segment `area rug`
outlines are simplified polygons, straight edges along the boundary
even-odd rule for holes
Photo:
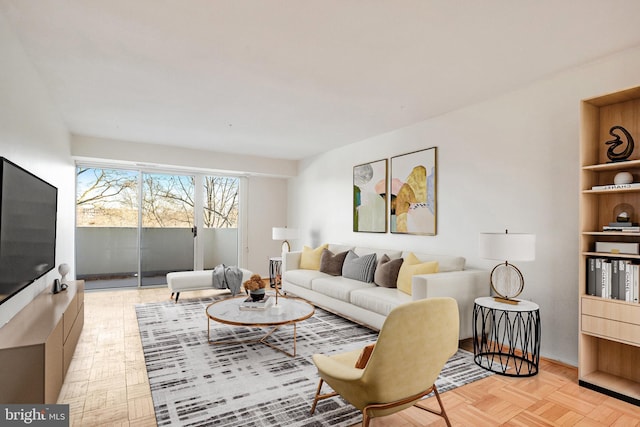
[[[348,426],[361,422],[361,413],[338,396],[320,402],[313,417],[309,412],[318,381],[317,371],[310,358],[315,353],[332,354],[360,348],[377,340],[376,332],[318,308],[313,316],[297,325],[297,355],[293,358],[259,343],[216,345],[208,344],[206,308],[213,298],[196,299],[136,305],[136,310],[145,359],[158,426],[174,425],[187,426]],[[471,353],[460,350],[448,362],[436,383],[441,393],[492,374],[474,364]],[[211,321],[211,336],[221,340],[243,340],[262,337],[264,329],[227,326]],[[286,349],[292,349],[292,326],[285,326],[272,335],[269,339]]]

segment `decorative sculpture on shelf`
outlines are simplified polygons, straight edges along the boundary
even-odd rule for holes
[[[605,144],[610,146],[607,151],[607,155],[611,162],[618,162],[627,160],[632,153],[634,148],[634,143],[633,139],[631,135],[626,129],[621,126],[616,125],[612,127],[608,133],[616,138],[613,140],[606,141]],[[616,130],[619,130],[625,136],[627,144],[626,148],[621,152],[617,153],[615,152],[616,148],[624,143],[621,139],[620,135],[615,133]]]

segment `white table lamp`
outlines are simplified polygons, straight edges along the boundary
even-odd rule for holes
[[[272,239],[275,240],[282,241],[282,252],[290,252],[290,245],[288,240],[292,240],[298,238],[298,230],[296,229],[284,227],[272,227]]]
[[[479,250],[481,258],[500,260],[505,262],[495,266],[491,273],[491,286],[496,295],[495,300],[502,302],[513,304],[518,304],[518,301],[514,299],[521,293],[524,287],[524,279],[520,270],[509,261],[531,261],[535,259],[535,235],[522,233],[509,233],[507,229],[504,233],[480,233],[479,244]]]

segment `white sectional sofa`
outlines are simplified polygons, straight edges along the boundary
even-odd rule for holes
[[[419,253],[413,252],[421,262],[438,261],[438,273],[416,275],[412,276],[411,285],[412,291],[410,295],[395,288],[384,287],[340,276],[333,276],[317,270],[300,269],[302,251],[283,253],[282,276],[282,288],[285,293],[303,298],[334,313],[379,330],[389,312],[397,305],[414,300],[432,297],[448,296],[455,298],[458,303],[460,318],[460,339],[472,337],[473,333],[472,321],[474,300],[478,297],[490,295],[489,272],[483,270],[465,269],[465,261],[463,257]],[[406,259],[410,251],[402,251],[329,244],[328,249],[334,254],[352,249],[358,257],[376,252],[377,260],[385,254],[392,259],[401,257]]]

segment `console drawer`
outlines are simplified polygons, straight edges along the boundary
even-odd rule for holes
[[[640,306],[623,303],[614,301],[589,298],[582,298],[581,332],[635,346],[640,346]]]
[[[582,315],[586,315],[608,319],[637,325],[640,325],[640,304],[625,303],[620,301],[603,299],[594,297],[582,297]]]

